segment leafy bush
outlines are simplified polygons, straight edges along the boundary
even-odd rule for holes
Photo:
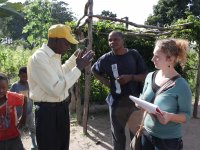
[[[18,76],[18,71],[20,67],[25,66],[27,65],[28,59],[31,56],[32,52],[33,51],[27,50],[23,50],[23,49],[19,47],[15,49],[16,48],[8,46],[0,45],[0,72],[2,72],[6,74],[12,83],[16,81]]]
[[[183,73],[182,76],[187,80],[189,84],[193,94],[195,93],[196,86],[195,82],[196,84],[197,74],[197,70],[198,66],[197,61],[198,63],[198,57],[197,52],[193,50],[194,51],[192,51],[189,53],[187,62],[183,69]]]
[[[106,87],[101,83],[97,80],[92,77],[91,86],[91,91],[90,95],[92,102],[96,103],[101,104],[105,103],[105,100],[109,92],[109,89]]]

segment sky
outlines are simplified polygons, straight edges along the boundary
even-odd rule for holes
[[[100,13],[104,10],[109,11],[117,15],[117,18],[121,18],[128,17],[129,19],[129,21],[139,24],[144,24],[145,21],[149,15],[153,13],[153,5],[156,5],[158,1],[159,0],[93,0],[93,14],[102,14]],[[84,7],[86,3],[89,0],[61,0],[69,4],[69,7],[71,10],[75,15],[78,20],[83,16],[84,12]],[[11,2],[23,2],[26,0],[8,0]]]

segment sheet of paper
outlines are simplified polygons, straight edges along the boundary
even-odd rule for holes
[[[162,114],[158,106],[156,105],[141,99],[130,95],[129,98],[134,102],[140,107],[147,111],[148,112],[154,114],[158,113]]]
[[[107,104],[110,106],[112,106],[112,105],[114,101],[114,100],[111,94],[109,94],[106,99]]]

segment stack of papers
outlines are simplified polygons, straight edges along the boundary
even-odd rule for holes
[[[140,107],[145,110],[149,113],[156,114],[156,113],[160,113],[162,116],[162,113],[158,106],[156,105],[141,99],[130,95],[129,98],[134,102]]]

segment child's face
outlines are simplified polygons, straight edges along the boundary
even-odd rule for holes
[[[6,93],[8,89],[8,84],[6,80],[0,80],[0,99],[6,96]]]
[[[20,81],[24,83],[27,82],[27,73],[20,73],[19,75]]]

